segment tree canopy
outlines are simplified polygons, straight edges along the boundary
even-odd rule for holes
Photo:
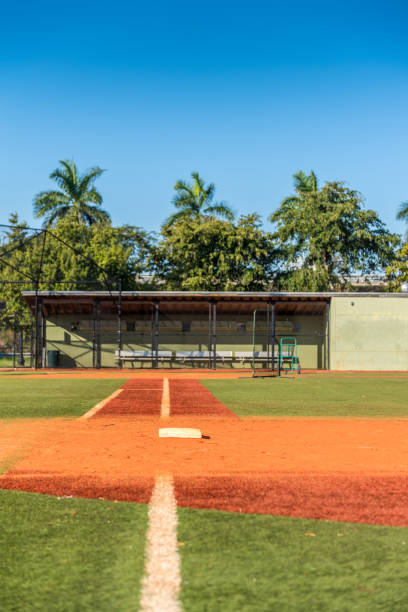
[[[180,219],[169,226],[163,228],[161,237],[154,254],[154,267],[158,277],[167,289],[192,290],[262,290],[270,282],[275,262],[275,244],[270,233],[262,231],[260,217],[256,214],[240,217],[236,223],[212,218]]]
[[[54,180],[61,190],[42,191],[33,198],[34,210],[36,217],[44,217],[44,226],[52,225],[62,218],[74,215],[78,221],[82,220],[90,225],[99,222],[110,221],[110,215],[101,208],[103,198],[94,185],[95,181],[104,171],[98,167],[93,167],[81,175],[74,161],[60,160],[60,167],[54,170],[50,175],[50,179]]]
[[[393,261],[386,269],[386,273],[389,283],[390,289],[397,292],[401,291],[402,284],[408,282],[408,242],[406,242],[397,252]]]
[[[281,288],[292,290],[320,290],[339,289],[346,284],[346,277],[357,272],[364,274],[377,271],[390,264],[394,257],[394,252],[399,243],[399,237],[389,232],[374,210],[364,210],[362,196],[356,191],[350,189],[340,182],[329,182],[323,188],[319,189],[313,175],[306,176],[301,172],[294,176],[296,195],[285,199],[278,208],[270,217],[270,221],[276,224],[275,239],[280,243],[285,263],[278,275],[278,282]],[[308,181],[310,188],[299,188],[299,178],[300,174],[307,179],[314,179]]]
[[[10,217],[10,228],[7,232],[0,246],[0,281],[26,281],[26,285],[9,283],[3,284],[2,294],[6,302],[4,318],[15,312],[26,310],[21,294],[22,289],[33,290],[38,283],[39,289],[95,289],[97,285],[90,285],[87,281],[95,281],[101,288],[117,290],[119,278],[125,291],[139,288],[138,276],[146,269],[148,256],[151,248],[152,237],[139,228],[128,226],[118,228],[112,227],[110,223],[96,223],[89,226],[82,221],[78,221],[74,210],[70,215],[60,219],[53,228],[40,232],[29,232],[26,223],[21,223],[16,214]]]
[[[229,206],[224,202],[213,202],[215,191],[215,185],[211,182],[206,188],[204,180],[200,177],[198,172],[192,172],[191,176],[193,180],[190,184],[180,179],[176,182],[174,187],[176,194],[173,199],[173,204],[179,210],[166,220],[165,225],[171,225],[180,220],[185,219],[196,219],[205,215],[216,217],[232,221],[234,217],[233,213]]]

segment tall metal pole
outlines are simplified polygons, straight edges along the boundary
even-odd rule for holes
[[[38,370],[38,284],[36,281],[35,288],[35,299],[34,322],[34,328],[35,332],[34,337],[34,368]]]
[[[122,282],[119,278],[118,285],[118,329],[117,345],[118,353],[118,367],[121,368],[122,366],[121,354],[122,348]]]

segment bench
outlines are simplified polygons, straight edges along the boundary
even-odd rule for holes
[[[121,364],[127,361],[134,363],[135,362],[155,361],[156,357],[156,352],[151,350],[141,351],[137,351],[121,350],[119,358],[119,351],[115,351],[115,360]],[[166,361],[171,362],[172,358],[172,351],[158,351],[157,357],[159,361]]]
[[[249,362],[252,363],[253,358],[255,362],[263,362],[272,361],[272,351],[269,352],[269,359],[267,351],[255,351],[254,353],[251,351],[235,351],[235,360],[239,361],[242,364]],[[283,362],[291,362],[293,358],[291,354],[287,351],[281,353],[281,358]],[[274,357],[274,363],[277,364],[278,360],[279,352],[275,348]],[[299,361],[297,358],[297,364]]]
[[[180,361],[184,364],[185,362],[196,363],[202,362],[211,360],[212,361],[214,357],[212,352],[206,351],[177,351],[175,355],[175,360]],[[230,361],[232,364],[233,356],[232,351],[216,351],[216,361],[224,363]]]
[[[255,351],[254,353],[251,351],[235,351],[235,360],[239,361],[242,364],[248,362],[252,363],[253,359],[257,362],[264,361],[268,361],[268,353],[265,351]],[[273,359],[271,353],[269,355],[269,360]],[[276,355],[275,358],[276,361]]]
[[[187,362],[194,363],[201,362],[209,360],[209,351],[177,351],[175,354],[175,360],[183,363],[184,364]]]

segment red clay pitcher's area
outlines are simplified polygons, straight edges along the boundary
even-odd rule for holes
[[[0,487],[60,495],[69,495],[141,502],[149,502],[155,475],[170,472],[174,477],[178,504],[187,507],[382,524],[408,526],[408,420],[265,418],[239,419],[196,380],[170,380],[170,417],[163,420],[160,416],[163,381],[159,379],[139,378],[127,381],[119,394],[88,420],[53,420],[34,441],[28,437],[25,449],[13,449],[14,454],[26,456],[15,461],[13,469],[0,476]],[[158,429],[162,427],[197,427],[209,438],[201,439],[158,438]],[[14,430],[22,435],[20,422],[4,423],[2,433],[12,439]]]

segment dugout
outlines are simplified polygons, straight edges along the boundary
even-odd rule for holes
[[[36,317],[36,348],[39,366],[46,366],[50,351],[58,351],[58,365],[63,368],[76,367],[173,367],[241,368],[249,366],[255,339],[255,350],[271,356],[273,348],[283,335],[295,337],[302,369],[408,370],[408,294],[362,293],[253,292],[99,291],[25,291],[22,295]],[[133,360],[127,356],[136,355]],[[254,330],[254,310],[256,317]]]

